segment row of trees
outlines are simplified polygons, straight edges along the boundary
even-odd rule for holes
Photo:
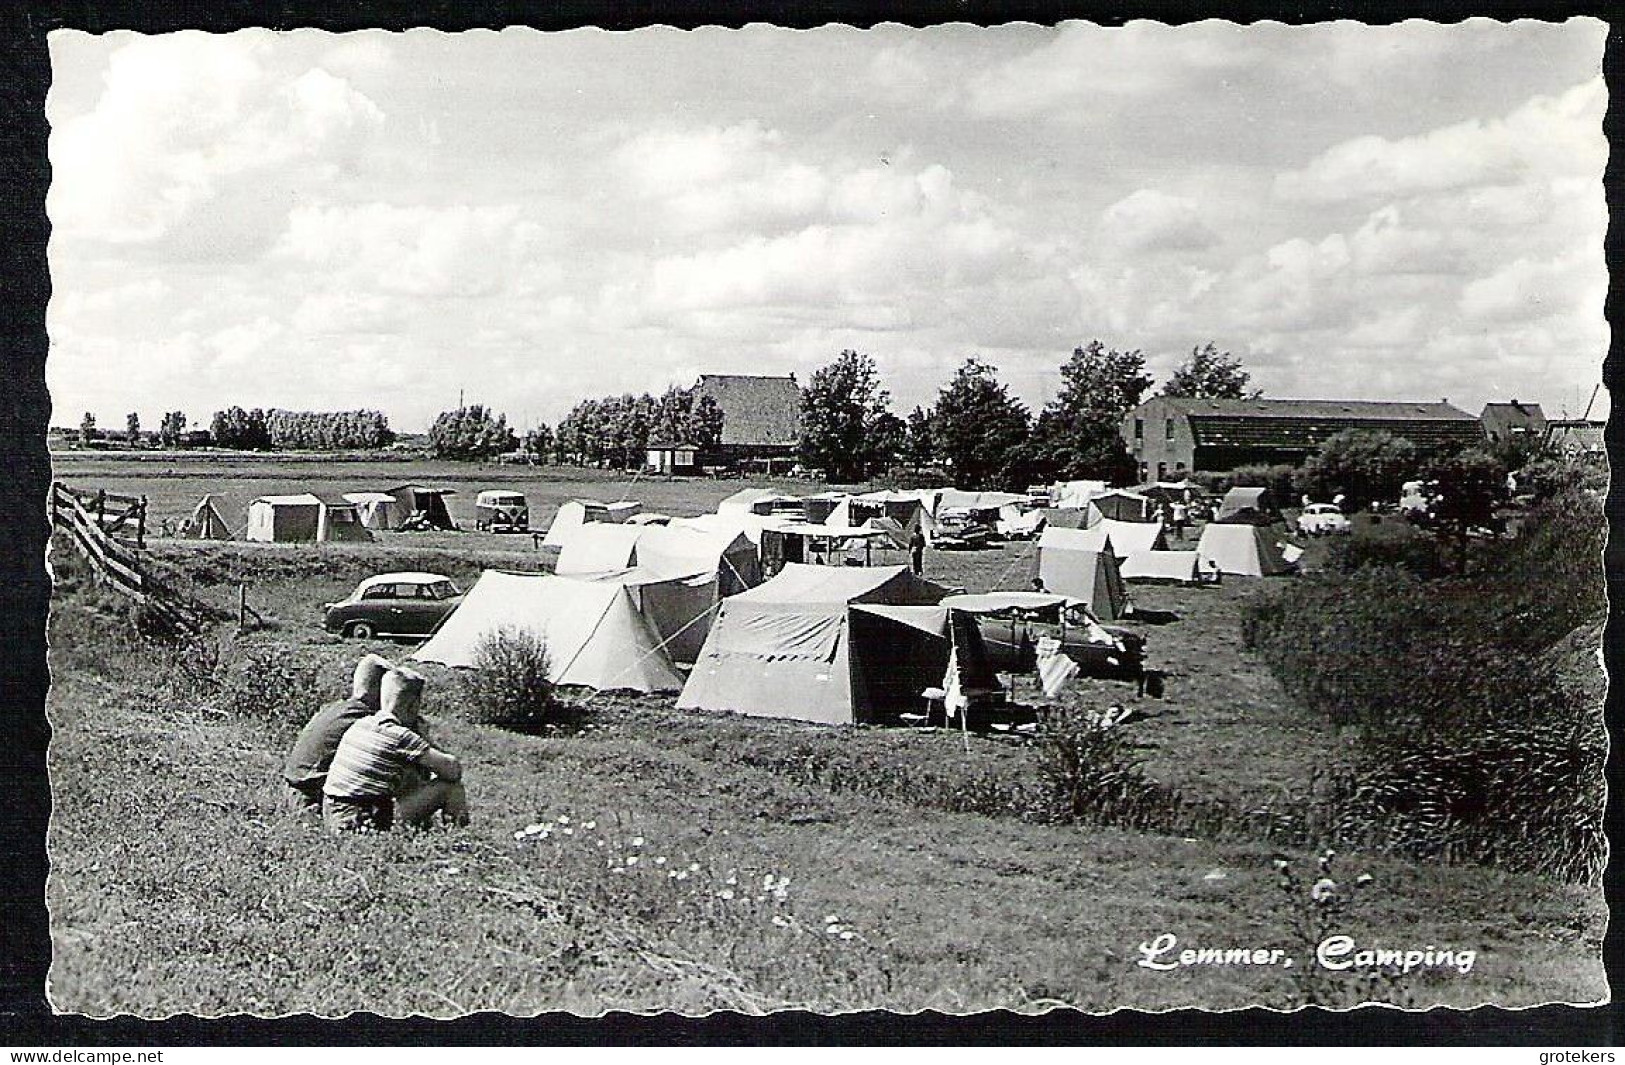
[[[586,400],[577,404],[558,425],[556,434],[550,434],[552,447],[559,460],[582,465],[626,467],[640,465],[650,444],[691,444],[703,450],[716,447],[721,442],[724,415],[712,397],[674,386],[658,397],[646,393],[636,396],[629,394]]]
[[[216,446],[245,450],[270,450],[286,448],[319,450],[360,449],[386,446],[395,439],[385,415],[377,411],[315,412],[251,409],[233,406],[215,413],[211,425],[211,439]]]
[[[1035,416],[1001,382],[994,367],[973,356],[962,363],[929,410],[917,406],[904,420],[893,414],[872,357],[849,350],[813,374],[802,394],[801,462],[837,481],[859,481],[901,463],[913,466],[944,465],[963,487],[1015,487],[1054,479],[1095,478],[1116,482],[1131,481],[1138,470],[1118,431],[1123,417],[1143,400],[1153,384],[1142,351],[1118,351],[1096,340],[1077,348],[1059,370],[1062,388]],[[1237,359],[1210,343],[1194,349],[1163,387],[1163,395],[1208,398],[1256,398],[1262,393],[1248,388],[1250,377]]]
[[[168,412],[163,415],[156,436],[158,443],[165,447],[175,447],[182,444],[186,430],[187,420],[183,412]],[[85,444],[111,436],[98,429],[96,416],[91,412],[85,412],[78,431],[80,443]],[[143,436],[139,413],[131,412],[126,416],[126,428],[122,439],[134,446],[142,442]]]

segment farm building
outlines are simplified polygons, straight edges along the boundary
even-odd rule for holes
[[[694,387],[696,399],[709,396],[724,413],[721,438],[715,457],[721,465],[763,465],[770,474],[775,467],[784,470],[794,464],[800,437],[800,389],[794,377],[703,374]]]
[[[833,724],[865,724],[922,708],[924,691],[956,688],[972,699],[1000,691],[973,618],[938,606],[947,589],[914,576],[903,566],[866,569],[830,568],[789,564],[777,577],[748,592],[723,601],[702,652],[677,704],[680,709],[715,710]]]
[[[1380,430],[1406,438],[1421,448],[1482,442],[1485,430],[1477,419],[1446,402],[1388,402],[1325,400],[1227,400],[1156,396],[1130,411],[1120,425],[1120,436],[1138,464],[1141,481],[1181,478],[1194,471],[1226,471],[1248,464],[1300,464],[1332,436],[1349,429]]]
[[[1486,435],[1493,443],[1520,439],[1540,442],[1546,437],[1547,421],[1539,404],[1526,404],[1514,399],[1506,403],[1487,403],[1483,409],[1479,419]]]
[[[1554,451],[1568,458],[1587,461],[1603,461],[1606,457],[1604,438],[1606,422],[1581,419],[1553,419],[1546,423],[1546,442]]]

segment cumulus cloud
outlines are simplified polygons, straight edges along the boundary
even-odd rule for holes
[[[1122,250],[1147,252],[1166,251],[1197,251],[1213,246],[1220,239],[1206,224],[1195,199],[1170,195],[1153,189],[1140,189],[1106,208],[1101,217],[1101,232],[1106,242]]]
[[[1600,76],[1574,87],[1557,97],[1536,97],[1503,118],[1484,122],[1475,120],[1453,124],[1418,136],[1392,139],[1376,135],[1362,136],[1331,147],[1299,170],[1285,172],[1276,178],[1275,192],[1285,199],[1318,202],[1397,197],[1478,186],[1509,186],[1556,173],[1600,173],[1608,150],[1600,128],[1607,97]]]
[[[359,139],[383,122],[382,110],[343,79],[316,67],[290,79],[270,67],[272,44],[266,37],[247,34],[215,36],[192,32],[159,37],[134,37],[110,56],[103,92],[93,109],[54,128],[49,146],[54,178],[46,203],[54,226],[66,234],[115,243],[153,243],[174,231],[232,182],[251,182],[264,174],[302,170],[315,182],[332,176],[329,154],[359,151]]]

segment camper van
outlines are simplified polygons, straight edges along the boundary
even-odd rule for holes
[[[505,490],[486,490],[479,493],[476,499],[476,529],[496,532],[529,531],[528,504],[525,496],[517,492]]]

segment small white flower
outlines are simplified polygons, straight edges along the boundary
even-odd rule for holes
[[[636,855],[626,857],[625,864],[628,866],[635,866],[639,861],[639,857]]]
[[[848,931],[842,931],[840,934],[840,938],[844,941],[849,941],[855,938],[855,933]]]
[[[725,880],[725,884],[731,886],[737,886],[738,882],[736,876],[730,876]]]
[[[1274,868],[1280,871],[1285,871],[1288,867],[1289,863],[1284,859],[1276,858],[1273,862]]]
[[[1312,887],[1310,893],[1311,899],[1316,902],[1323,902],[1333,897],[1336,893],[1337,884],[1331,878],[1321,878]]]
[[[557,822],[562,825],[567,825],[571,823],[571,818],[566,815],[558,815]]]
[[[596,821],[586,821],[579,826],[584,830],[592,830],[596,828]]]
[[[725,888],[717,892],[717,896],[724,901],[728,901],[734,899],[734,892],[730,889]]]
[[[666,857],[662,856],[658,856],[653,859],[656,865],[664,865],[667,861]]]
[[[827,925],[825,929],[826,934],[838,935],[842,932],[842,928],[837,924]]]
[[[688,879],[690,874],[686,871],[682,870],[677,870],[672,874],[677,880],[682,881]]]
[[[772,874],[768,874],[763,877],[762,884],[765,889],[771,890],[775,883],[775,879]]]
[[[780,915],[774,915],[772,918],[773,925],[785,928],[790,927],[790,922],[785,918]]]
[[[562,834],[567,836],[569,835],[573,835],[573,829],[569,827],[562,828]]]
[[[457,875],[460,871],[459,867],[455,866],[450,866],[445,869],[445,872],[449,875]]]
[[[668,872],[668,878],[674,879],[678,877],[678,871],[674,870]]]
[[[699,863],[693,861],[688,867],[688,871],[692,873],[696,873],[700,871],[701,867]]]
[[[645,841],[642,836],[634,836],[630,842],[630,845],[634,847],[641,847],[644,845]]]
[[[602,848],[606,846],[606,841],[600,838],[601,839],[596,840],[596,847]]]
[[[1375,879],[1370,873],[1363,873],[1356,877],[1355,883],[1358,885],[1363,885],[1371,882]]]
[[[823,921],[827,924],[832,924],[837,923],[839,919],[836,915],[826,915]]]

